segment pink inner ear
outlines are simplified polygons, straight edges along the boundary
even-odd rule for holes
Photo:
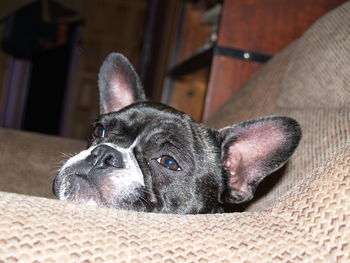
[[[242,159],[242,155],[238,148],[236,147],[231,147],[233,146],[229,147],[227,155],[229,157],[224,161],[223,165],[225,169],[229,171],[230,175],[228,183],[230,188],[231,189],[237,191],[245,191],[247,190],[245,185],[247,184],[246,179],[240,171],[241,167]]]
[[[114,76],[111,80],[109,84],[109,88],[110,90],[109,92],[110,98],[108,98],[108,102],[103,104],[103,113],[107,113],[117,111],[133,103],[134,101],[134,95],[132,89],[133,88],[128,86],[131,84],[126,83],[126,82],[124,78],[118,78]]]
[[[237,135],[237,140],[229,146],[226,154],[226,158],[224,161],[224,167],[230,172],[229,187],[233,190],[241,192],[247,192],[249,183],[264,172],[263,164],[270,156],[274,154],[277,149],[282,146],[285,140],[282,127],[276,123],[264,122],[266,123],[256,123],[248,127],[240,127],[235,132]]]

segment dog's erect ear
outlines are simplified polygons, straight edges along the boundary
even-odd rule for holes
[[[138,76],[130,62],[122,55],[118,53],[110,53],[103,62],[98,77],[98,82],[100,102],[100,113],[102,114],[120,110],[134,102],[146,100],[142,85]]]
[[[222,152],[222,164],[228,175],[227,182],[227,192],[225,198],[227,202],[238,203],[249,201],[253,197],[256,187],[263,178],[279,168],[285,163],[292,154],[297,146],[301,137],[301,130],[299,124],[293,119],[286,117],[274,117],[273,116],[245,122],[219,130],[222,140],[221,150]]]

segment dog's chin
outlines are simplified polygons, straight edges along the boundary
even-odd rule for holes
[[[63,181],[60,182],[59,190],[57,195],[58,199],[70,201],[76,203],[117,208],[122,208],[133,199],[137,198],[134,187],[127,187],[123,186],[122,182],[115,177],[111,176],[101,176],[98,180],[94,180],[89,176],[82,174],[68,174],[70,175],[65,175]],[[130,194],[131,191],[135,194]]]
[[[80,174],[73,174],[71,175],[67,175],[62,186],[60,190],[59,199],[64,200],[70,201],[75,203],[79,203],[100,206],[108,206],[110,205],[103,197],[97,186],[87,178],[87,176]]]

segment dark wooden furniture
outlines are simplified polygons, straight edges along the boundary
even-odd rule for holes
[[[198,51],[198,47],[202,46],[206,37],[210,32],[210,26],[201,23],[203,14],[207,11],[204,7],[198,9],[198,1],[193,2],[183,1],[183,14],[179,24],[177,44],[173,50],[175,57],[170,65],[169,78],[163,94],[163,101],[192,115],[196,120],[201,121],[206,119],[218,109],[230,97],[235,94],[246,81],[262,66],[264,61],[278,52],[294,40],[300,37],[314,21],[330,10],[342,4],[346,0],[315,0],[307,1],[301,0],[289,1],[273,0],[263,1],[257,0],[235,1],[227,0],[223,2],[217,42],[209,49]]]
[[[62,135],[75,138],[84,139],[89,138],[91,130],[91,123],[99,116],[99,110],[97,88],[97,77],[100,65],[107,54],[112,51],[116,51],[124,54],[136,68],[138,68],[141,50],[140,48],[144,34],[144,22],[146,19],[148,4],[147,0],[136,0],[132,1],[114,0],[93,1],[89,0],[85,4],[86,11],[84,25],[81,29],[79,40],[75,49],[81,51],[75,53],[74,64],[70,93],[67,100],[66,113],[63,121],[64,125]]]

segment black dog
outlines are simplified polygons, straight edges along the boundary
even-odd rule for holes
[[[88,148],[68,160],[60,170],[54,181],[54,192],[58,199],[123,209],[142,211],[187,214],[185,213],[208,213],[222,211],[223,202],[238,203],[250,200],[259,182],[266,176],[281,167],[289,159],[299,142],[302,133],[297,122],[290,118],[272,116],[245,122],[218,130],[206,127],[197,123],[184,113],[162,104],[147,101],[138,77],[128,60],[120,54],[112,53],[105,60],[100,70],[98,84],[99,88],[101,117],[94,123],[93,138]]]

